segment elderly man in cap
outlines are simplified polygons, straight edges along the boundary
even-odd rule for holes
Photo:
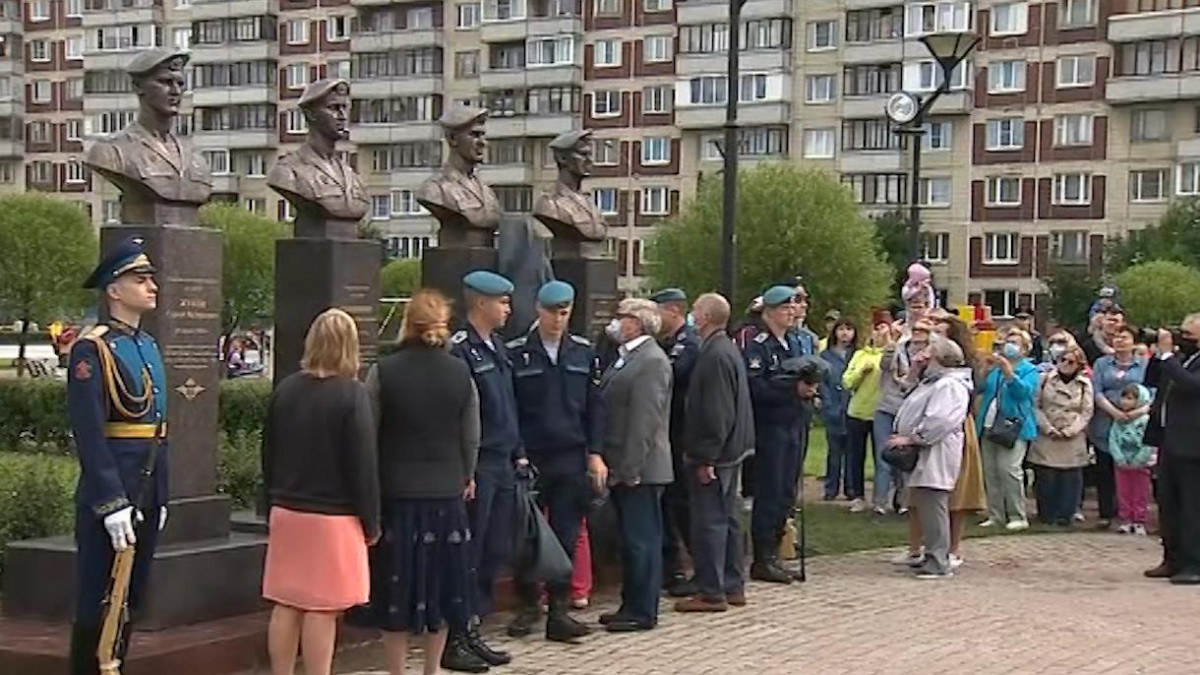
[[[485,121],[488,115],[488,110],[459,106],[446,111],[440,120],[450,152],[439,174],[427,180],[418,190],[417,200],[437,218],[442,225],[439,235],[439,245],[443,247],[483,246],[492,247],[500,215],[500,205],[495,193],[481,181],[476,172],[477,166],[483,162],[486,145]]]
[[[451,351],[469,365],[479,397],[481,437],[476,474],[475,498],[468,507],[472,531],[472,565],[476,583],[473,609],[477,617],[465,634],[451,634],[442,660],[442,668],[462,672],[482,672],[479,667],[502,665],[511,661],[511,655],[486,646],[479,633],[478,621],[492,612],[494,587],[498,571],[509,561],[513,536],[515,493],[515,468],[528,464],[520,437],[511,358],[498,333],[511,315],[510,297],[514,286],[509,280],[493,272],[478,270],[463,277],[467,327],[451,335]]]
[[[817,384],[791,377],[784,367],[786,361],[806,355],[794,332],[796,288],[777,284],[763,294],[763,330],[752,339],[743,351],[754,409],[756,448],[754,467],[754,498],[751,527],[754,560],[750,576],[756,580],[785,584],[793,582],[792,575],[779,564],[778,551],[788,517],[794,506],[808,418],[804,405],[816,395]]]
[[[513,365],[521,436],[529,458],[537,472],[538,501],[547,511],[550,524],[565,551],[572,557],[590,498],[588,473],[596,477],[595,489],[602,493],[607,470],[600,454],[601,426],[598,359],[589,340],[567,332],[576,290],[564,281],[551,281],[543,285],[537,295],[538,326],[528,335],[507,343]],[[591,631],[567,614],[571,584],[566,580],[548,584],[549,612],[545,634],[548,641],[573,642]],[[516,638],[528,635],[540,617],[536,579],[524,577],[524,570],[517,570],[522,609],[507,631]]]
[[[212,181],[207,163],[178,139],[172,131],[173,120],[178,114],[185,87],[184,69],[189,59],[187,53],[160,49],[151,49],[138,53],[126,68],[139,101],[138,118],[115,135],[92,145],[87,155],[86,164],[112,182],[122,191],[122,222],[157,225],[161,219],[151,207],[155,203],[186,207],[178,215],[179,224],[191,225],[199,205],[207,202],[212,192]]]
[[[534,209],[534,214],[554,235],[552,246],[556,258],[579,257],[598,257],[602,255],[607,234],[607,222],[590,196],[582,192],[582,180],[592,173],[592,130],[566,132],[553,139],[549,145],[558,166],[558,175],[554,186],[540,197]]]
[[[670,361],[654,339],[661,327],[657,306],[649,300],[628,298],[619,303],[612,325],[620,345],[618,359],[604,374],[601,385],[605,416],[602,451],[613,503],[616,509],[621,542],[622,576],[621,604],[617,612],[601,615],[600,620],[611,633],[649,630],[657,625],[662,573],[662,544],[663,530],[661,504],[663,488],[674,480],[668,439],[672,375]]]
[[[298,102],[307,122],[308,130],[306,142],[297,150],[281,158],[268,175],[268,184],[297,208],[297,232],[306,231],[312,236],[331,234],[349,237],[357,237],[357,224],[368,211],[369,201],[361,181],[353,169],[336,151],[336,142],[348,138],[349,84],[342,79],[323,79],[312,83],[304,91]]]
[[[103,258],[84,286],[101,292],[110,318],[88,332],[71,347],[67,389],[68,414],[81,468],[76,496],[75,538],[78,551],[75,612],[70,651],[71,675],[95,675],[99,672],[98,647],[103,647],[105,664],[123,660],[130,639],[126,628],[116,645],[99,645],[105,603],[116,552],[136,547],[127,601],[134,614],[145,604],[147,583],[159,532],[165,524],[168,494],[168,458],[166,450],[166,375],[162,357],[154,338],[141,329],[141,317],[156,308],[158,288],[153,277],[155,270],[137,237],[124,241]]]
[[[690,550],[691,539],[687,484],[683,479],[684,432],[686,427],[684,407],[691,375],[699,350],[699,338],[688,314],[687,296],[680,288],[667,288],[650,297],[658,305],[662,326],[662,336],[660,344],[672,363],[673,377],[670,435],[673,464],[676,481],[666,487],[663,502],[664,532],[664,587],[673,597],[689,597],[696,590],[688,580],[684,566],[684,557]]]

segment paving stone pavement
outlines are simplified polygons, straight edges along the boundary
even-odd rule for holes
[[[679,615],[665,601],[658,630],[617,636],[599,632],[576,647],[535,640],[515,641],[496,636],[499,643],[514,653],[514,664],[491,671],[501,675],[792,675],[797,674],[912,675],[1102,675],[1177,675],[1200,672],[1200,589],[1144,579],[1140,571],[1158,562],[1159,548],[1154,538],[1089,533],[1085,534],[1002,536],[968,541],[963,548],[968,562],[953,580],[919,581],[885,561],[896,550],[819,558],[810,562],[810,581],[786,587],[753,583],[748,590],[750,606],[713,615]],[[338,674],[384,675],[377,646],[343,655]],[[591,620],[609,605],[578,614]]]

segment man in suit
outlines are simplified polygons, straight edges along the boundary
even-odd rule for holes
[[[1145,573],[1150,578],[1169,578],[1174,584],[1193,585],[1200,584],[1200,488],[1200,408],[1200,312],[1187,317],[1181,326],[1177,349],[1171,331],[1160,330],[1154,356],[1148,365],[1145,385],[1158,389],[1146,433],[1146,443],[1158,447],[1158,494],[1164,552],[1163,563]]]
[[[678,481],[685,482],[690,495],[691,550],[694,566],[696,594],[675,604],[678,612],[724,612],[728,605],[741,606],[745,604],[742,537],[736,505],[737,486],[741,464],[754,450],[754,418],[745,364],[727,332],[730,310],[729,301],[717,294],[705,294],[696,300],[692,313],[702,340],[686,393],[686,427],[683,431],[686,476],[677,476]]]
[[[615,613],[601,615],[600,620],[610,632],[627,632],[653,629],[657,624],[659,598],[662,576],[662,544],[663,530],[661,500],[664,487],[674,480],[668,439],[672,376],[670,361],[653,337],[661,327],[657,306],[649,300],[628,298],[618,304],[613,332],[621,344],[618,359],[602,378],[601,391],[605,420],[602,448],[603,463],[607,476],[621,537],[622,579],[621,606]]]

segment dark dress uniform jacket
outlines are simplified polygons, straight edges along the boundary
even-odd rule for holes
[[[717,331],[703,340],[694,366],[686,396],[688,426],[684,432],[685,458],[689,463],[722,466],[734,466],[753,453],[755,443],[753,410],[746,370],[741,355],[731,339],[724,331]]]
[[[796,382],[785,378],[781,365],[785,360],[804,355],[799,341],[792,338],[791,330],[785,336],[787,347],[768,330],[757,334],[747,345],[744,355],[753,403],[755,420],[760,429],[765,425],[790,425],[799,423],[803,413],[802,403],[796,390]]]
[[[684,451],[684,429],[687,421],[685,405],[690,379],[696,362],[700,347],[699,337],[694,328],[685,324],[661,344],[672,364],[673,380],[673,393],[670,424],[670,438],[673,452],[677,457]]]
[[[599,449],[603,430],[600,412],[598,360],[590,342],[581,336],[564,335],[560,344],[556,364],[551,361],[537,330],[508,344],[514,371],[514,383],[518,407],[520,432],[526,452],[540,471],[551,473],[582,473],[586,468],[586,451]]]
[[[524,454],[518,427],[517,407],[513,382],[512,363],[506,347],[497,334],[492,340],[493,348],[488,345],[472,326],[456,332],[451,339],[451,350],[453,354],[467,363],[478,390],[480,412],[481,436],[479,464],[511,463]]]
[[[1186,359],[1177,355],[1165,360],[1153,357],[1147,367],[1146,386],[1157,388],[1157,395],[1147,427],[1147,440],[1168,454],[1189,459],[1200,459],[1200,353]]]

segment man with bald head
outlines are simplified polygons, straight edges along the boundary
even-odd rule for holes
[[[728,335],[727,327],[731,312],[729,302],[719,294],[709,293],[696,298],[692,311],[701,342],[688,387],[685,414],[684,444],[685,480],[688,487],[691,507],[691,533],[696,595],[678,602],[675,609],[682,612],[722,612],[730,605],[745,605],[742,540],[736,506],[737,484],[741,464],[753,451],[755,442],[753,410],[746,368],[741,354]]]

